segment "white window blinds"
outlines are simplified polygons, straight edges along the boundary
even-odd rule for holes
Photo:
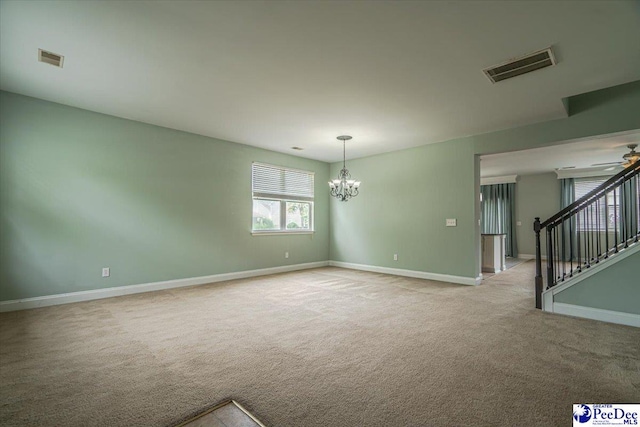
[[[312,172],[291,169],[254,162],[252,165],[252,189],[254,198],[263,198],[283,200],[309,201],[313,201],[314,195],[314,173]]]
[[[618,187],[614,191],[610,191],[606,196],[598,199],[593,206],[596,211],[603,213],[599,215],[589,215],[585,214],[577,216],[577,229],[581,231],[592,231],[609,229],[614,230],[616,223],[619,223],[620,213],[620,191]],[[576,179],[574,185],[575,199],[576,201],[594,190],[606,181],[608,177],[602,178],[590,178]]]
[[[577,200],[590,192],[594,190],[608,179],[608,178],[596,179],[576,179],[574,184],[575,186],[575,200]]]

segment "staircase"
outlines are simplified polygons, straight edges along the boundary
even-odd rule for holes
[[[587,286],[592,290],[598,274],[610,268],[621,268],[628,272],[640,261],[640,185],[639,181],[640,160],[630,165],[595,189],[546,220],[541,222],[537,217],[533,225],[536,236],[536,276],[535,280],[536,308],[558,312],[563,310],[554,310],[554,296],[588,278],[591,283]],[[543,260],[541,254],[541,234],[545,234],[546,246],[545,273],[543,278]],[[628,319],[615,323],[635,324],[640,318],[640,312],[629,323]],[[602,277],[603,280],[624,281],[628,279],[615,280],[610,272]],[[640,294],[640,283],[636,283],[633,291]],[[633,282],[640,281],[630,273]],[[598,283],[601,289],[608,283]],[[625,290],[631,289],[627,283]],[[564,314],[580,315],[571,312]]]

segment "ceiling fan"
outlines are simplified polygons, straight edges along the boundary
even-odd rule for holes
[[[636,152],[635,149],[637,146],[637,144],[630,144],[626,146],[631,150],[631,151],[623,156],[624,161],[592,164],[593,167],[599,166],[620,165],[624,167],[627,167],[639,160],[640,160],[640,152]]]

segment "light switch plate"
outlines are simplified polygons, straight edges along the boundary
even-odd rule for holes
[[[516,224],[517,226],[521,226],[522,224],[522,222],[521,221],[517,221]]]
[[[446,226],[449,227],[453,227],[457,226],[457,220],[455,219],[446,219]]]

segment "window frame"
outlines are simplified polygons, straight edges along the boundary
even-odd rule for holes
[[[252,200],[251,235],[281,235],[304,234],[315,234],[315,172],[311,171],[291,168],[275,165],[258,162],[252,162],[252,176],[251,180]],[[275,169],[284,172],[288,172],[301,173],[309,176],[311,180],[311,193],[306,196],[297,196],[294,194],[271,194],[263,192],[256,191],[255,178],[255,165]],[[278,229],[265,229],[267,230],[254,229],[254,213],[255,201],[261,200],[279,203],[280,213],[280,223]],[[287,229],[287,203],[304,203],[309,205],[309,228],[301,228]]]

